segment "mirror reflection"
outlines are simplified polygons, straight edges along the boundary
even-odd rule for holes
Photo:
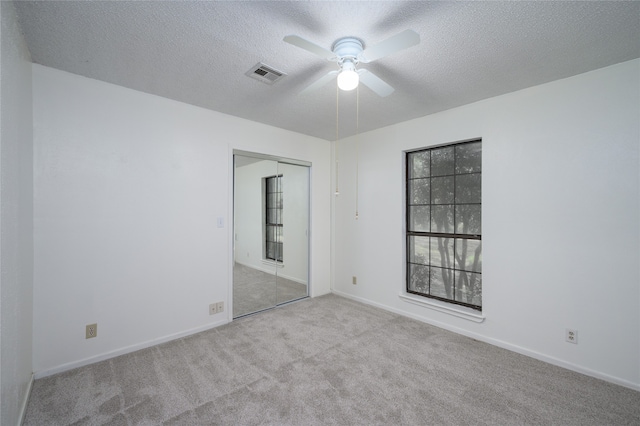
[[[234,318],[267,309],[308,296],[308,254],[309,196],[309,167],[272,160],[242,155],[235,155],[234,186],[234,256],[233,279],[233,314]]]

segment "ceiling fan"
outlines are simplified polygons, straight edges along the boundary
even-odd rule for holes
[[[416,32],[408,29],[373,46],[365,49],[362,41],[355,37],[344,37],[337,40],[329,50],[296,35],[289,35],[284,37],[284,41],[330,61],[334,61],[339,65],[339,70],[332,71],[327,74],[304,89],[301,93],[311,92],[325,85],[337,75],[338,87],[346,91],[355,89],[360,81],[381,97],[386,97],[394,91],[392,87],[367,69],[358,69],[357,65],[361,63],[369,63],[420,43],[420,37]]]

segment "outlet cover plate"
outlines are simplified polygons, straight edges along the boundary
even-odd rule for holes
[[[574,329],[566,329],[566,341],[570,343],[577,344],[578,342],[578,331]]]
[[[218,304],[217,303],[213,303],[209,305],[209,315],[214,315],[218,313],[218,307],[217,309]]]
[[[97,324],[89,324],[91,325],[86,325],[86,339],[97,337]]]

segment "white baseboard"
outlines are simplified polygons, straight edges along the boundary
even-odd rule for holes
[[[23,400],[19,414],[17,426],[21,426],[24,422],[26,414],[27,405],[30,398],[32,388],[35,378],[34,374],[32,373],[24,395]]]
[[[247,264],[236,260],[235,263],[245,266],[249,268],[253,269],[272,275],[276,275],[272,269],[267,268],[255,265]],[[307,285],[307,282],[298,278],[288,276],[284,274],[278,270],[277,272],[277,276],[286,279],[300,284]]]
[[[298,278],[292,277],[279,273],[278,272],[278,277],[286,279],[303,285],[307,285],[307,282]]]
[[[51,368],[35,372],[34,375],[35,379],[38,379],[80,367],[98,362],[143,349],[163,343],[181,338],[217,327],[228,323],[229,319],[225,319],[199,327],[154,339],[144,342],[118,349],[76,361],[64,364]]]
[[[337,295],[373,306],[441,328],[459,334],[505,349],[554,365],[589,376],[622,386],[635,390],[640,391],[640,384],[616,377],[575,364],[535,351],[503,341],[472,332],[418,315],[412,314],[408,312],[339,291],[334,289],[332,292]]]

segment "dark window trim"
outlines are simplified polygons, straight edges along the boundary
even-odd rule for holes
[[[283,224],[282,218],[283,211],[283,207],[276,208],[275,210],[279,210],[280,222],[269,223],[269,209],[274,210],[275,209],[269,206],[269,194],[276,193],[282,194],[282,174],[277,175],[269,176],[265,177],[265,198],[264,202],[265,208],[265,214],[264,218],[265,222],[265,235],[264,239],[265,247],[265,259],[274,261],[279,263],[283,263],[283,242],[278,240],[277,233],[274,241],[269,240],[269,227],[275,227],[280,229],[282,234]],[[269,256],[268,244],[272,243],[276,244],[276,257]],[[274,193],[269,191],[269,182],[271,179],[275,179],[277,189]]]

